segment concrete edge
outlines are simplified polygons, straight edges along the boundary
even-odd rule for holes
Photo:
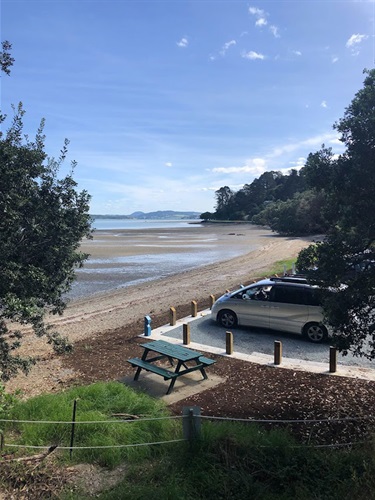
[[[282,364],[278,365],[274,365],[274,356],[255,352],[250,355],[233,351],[232,355],[227,355],[225,349],[215,347],[193,342],[186,346],[195,350],[202,351],[221,356],[254,363],[271,367],[322,374],[333,376],[356,378],[371,381],[375,381],[375,369],[338,364],[336,373],[329,373],[329,363],[327,355],[327,363],[321,363],[284,357],[282,359]],[[189,316],[176,321],[176,325],[164,325],[155,329],[151,329],[151,336],[146,336],[140,333],[139,337],[149,340],[165,340],[173,344],[179,345],[183,345],[182,340],[167,336],[168,332],[196,320],[208,315],[211,313],[209,308],[199,312],[196,317]]]

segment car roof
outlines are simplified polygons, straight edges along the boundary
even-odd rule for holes
[[[254,286],[270,286],[274,287],[283,285],[288,287],[293,286],[304,288],[319,288],[314,285],[308,284],[306,278],[284,279],[283,277],[279,278],[275,277],[270,277],[272,278],[263,279],[242,287],[230,293],[230,295],[234,295],[239,292]]]

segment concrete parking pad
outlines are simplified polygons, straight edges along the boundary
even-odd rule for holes
[[[226,381],[224,378],[209,373],[209,369],[207,369],[208,380],[204,380],[200,372],[196,371],[180,376],[176,381],[171,394],[166,394],[170,383],[169,379],[165,382],[161,376],[143,371],[141,373],[138,381],[133,381],[134,375],[122,378],[118,381],[132,388],[142,391],[153,397],[164,400],[167,405],[175,403],[179,401],[217,386]]]
[[[375,381],[375,369],[364,366],[347,365],[338,363],[336,373],[329,373],[328,350],[327,345],[327,362],[320,362],[283,356],[281,365],[276,366],[274,363],[274,356],[271,354],[267,354],[254,351],[247,353],[234,351],[231,355],[226,354],[225,349],[225,339],[221,348],[196,342],[191,342],[187,347],[199,351],[236,359],[273,367],[276,369],[288,369],[323,374],[330,376],[341,376]],[[182,345],[182,331],[179,335],[179,338],[173,335],[177,329],[182,330],[182,325],[190,323],[192,327],[195,321],[210,315],[210,310],[208,309],[198,313],[197,317],[189,317],[183,318],[177,321],[176,325],[165,325],[151,331],[151,336],[140,335],[146,342],[154,340],[162,339],[169,342]]]

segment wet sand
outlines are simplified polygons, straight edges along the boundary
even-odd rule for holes
[[[232,259],[258,249],[273,235],[270,231],[249,225],[214,224],[206,226],[191,225],[187,228],[173,228],[163,229],[98,231],[94,233],[94,239],[84,242],[81,249],[91,255],[83,268],[77,271],[77,279],[69,296],[73,299],[84,298],[100,293],[112,292],[120,289],[196,269],[208,265]]]

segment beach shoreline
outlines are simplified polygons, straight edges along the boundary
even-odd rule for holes
[[[47,319],[47,324],[73,344],[82,340],[89,341],[106,334],[110,343],[111,332],[142,320],[146,315],[152,318],[168,313],[171,308],[189,305],[193,300],[197,301],[199,311],[207,307],[210,295],[217,297],[224,293],[226,289],[235,289],[265,275],[275,262],[296,258],[300,250],[309,245],[314,238],[297,238],[283,237],[262,232],[257,249],[230,259],[174,274],[170,276],[72,301],[68,305],[62,316],[53,316]],[[78,377],[77,373],[66,373],[60,358],[53,355],[50,345],[42,338],[38,338],[30,331],[26,331],[18,354],[29,356],[36,356],[41,360],[26,377],[21,374],[7,383],[9,390],[20,389],[29,395],[39,393],[56,384],[56,380],[66,381]],[[228,226],[222,231],[224,244],[228,244],[227,238]],[[142,334],[142,326],[139,331],[134,331],[134,336]]]
[[[229,259],[198,267],[139,284],[116,289],[71,301],[68,305],[62,316],[52,316],[46,322],[51,325],[61,334],[73,341],[120,327],[126,323],[140,319],[147,315],[159,314],[168,310],[172,307],[188,304],[193,300],[200,301],[207,299],[213,294],[216,298],[227,290],[237,288],[242,284],[246,284],[258,278],[264,277],[266,272],[272,267],[275,262],[296,258],[300,250],[309,245],[314,238],[309,237],[299,238],[278,236],[260,229],[257,249]],[[222,228],[223,244],[228,245],[228,227]],[[107,250],[100,246],[95,255],[108,255]],[[113,246],[109,245],[113,254]]]

